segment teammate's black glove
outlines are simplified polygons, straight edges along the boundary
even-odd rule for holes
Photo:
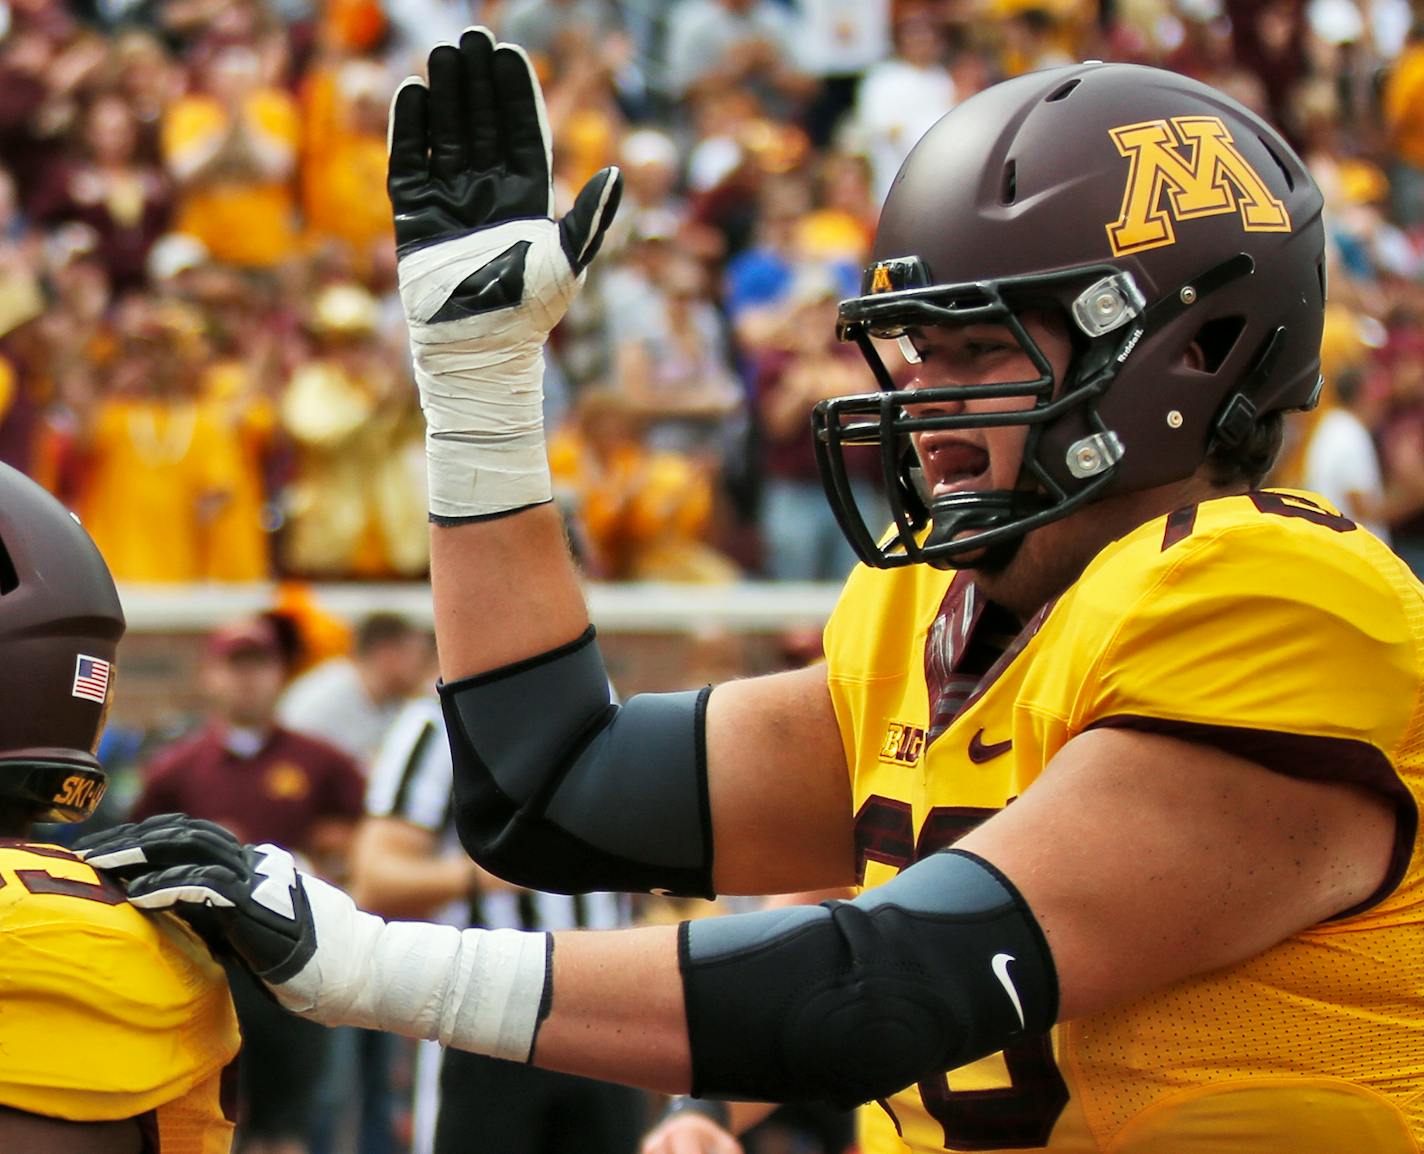
[[[124,825],[78,840],[75,849],[88,864],[125,883],[130,903],[143,909],[173,909],[219,952],[233,952],[268,983],[281,984],[303,969],[316,949],[315,925],[303,880],[290,854],[272,845],[246,846],[219,824],[178,814],[167,814]]]
[[[273,845],[245,846],[220,825],[175,814],[159,816],[82,839],[75,848],[86,861],[126,885],[131,903],[147,910],[170,910],[182,916],[210,942],[233,951],[263,982],[279,1003],[292,1012],[321,1023],[391,1030],[511,1060],[528,1061],[544,1003],[549,951],[547,935],[509,930],[461,930],[445,925],[386,921],[358,909],[346,893],[316,877],[300,874],[290,853]]]
[[[570,213],[555,222],[551,168],[552,147],[542,97],[532,66],[521,47],[495,42],[488,30],[473,27],[462,35],[459,46],[439,45],[428,56],[428,82],[412,77],[399,87],[391,107],[388,187],[395,215],[400,291],[410,331],[415,373],[428,426],[427,450],[432,514],[441,520],[488,516],[547,501],[551,494],[542,430],[542,348],[573,298],[614,214],[622,188],[617,168],[603,169],[581,190]]]

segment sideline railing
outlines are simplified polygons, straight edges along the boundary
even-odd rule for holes
[[[750,582],[718,586],[662,583],[590,584],[586,590],[592,619],[601,631],[627,633],[691,633],[713,628],[752,634],[824,624],[841,588],[837,583]],[[201,633],[235,617],[269,608],[275,603],[276,584],[120,585],[120,593],[131,633]],[[395,611],[427,626],[432,621],[430,587],[422,583],[361,584],[332,583],[307,586],[317,604],[350,622],[376,610]]]

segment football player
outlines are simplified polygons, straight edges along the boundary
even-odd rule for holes
[[[125,902],[123,891],[64,848],[31,839],[31,826],[38,821],[80,822],[91,814],[105,791],[106,777],[94,755],[112,692],[115,650],[126,625],[113,581],[97,549],[79,523],[43,489],[9,466],[0,465],[0,684],[4,710],[0,725],[0,1151],[78,1154],[221,1154],[230,1148],[233,1128],[221,1105],[221,1077],[238,1052],[237,1027],[224,973],[192,930],[172,915],[146,916]]]
[[[541,349],[592,259],[617,200],[617,173],[597,174],[562,220],[552,219],[544,108],[524,54],[475,30],[430,54],[428,82],[409,80],[394,97],[390,175],[403,295],[428,429],[434,596],[461,840],[484,865],[523,885],[732,894],[863,884],[856,899],[622,932],[534,936],[380,922],[269,847],[248,847],[166,818],[96,845],[91,860],[126,869],[133,901],[178,906],[232,942],[287,1006],[323,1021],[378,1025],[509,1058],[704,1097],[880,1103],[867,1151],[1006,1150],[1165,1152],[1414,1151],[1424,1139],[1418,801],[1424,782],[1424,590],[1380,541],[1310,494],[1259,489],[1279,445],[1284,412],[1315,403],[1326,282],[1320,192],[1280,134],[1236,102],[1192,80],[1139,66],[1091,63],[1022,75],[965,100],[920,140],[888,194],[862,294],[840,306],[840,332],[864,350],[879,390],[820,404],[815,422],[829,496],[862,559],[827,627],[825,665],[694,693],[635,697],[615,709],[550,494],[539,416]],[[850,503],[844,459],[875,452],[891,493],[895,525],[877,538]]]

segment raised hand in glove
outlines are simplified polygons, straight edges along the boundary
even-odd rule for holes
[[[541,90],[523,49],[495,41],[487,29],[471,28],[462,35],[459,46],[439,45],[428,56],[429,82],[408,78],[397,91],[391,107],[388,187],[395,215],[400,290],[410,332],[415,373],[426,418],[431,515],[437,522],[494,516],[547,501],[552,497],[542,424],[543,345],[571,302],[617,208],[622,180],[615,167],[600,171],[584,186],[569,214],[555,222],[551,170],[551,143]]]
[[[328,1025],[355,1025],[394,1031],[500,1057],[527,1060],[532,1050],[547,974],[548,935],[503,931],[465,930],[423,923],[389,922],[358,909],[345,892],[298,870],[291,853],[273,845],[245,846],[221,825],[171,813],[81,839],[75,848],[87,863],[125,884],[131,904],[148,910],[171,910],[186,919],[212,946],[235,953],[290,1011]]]

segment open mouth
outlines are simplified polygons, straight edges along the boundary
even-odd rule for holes
[[[985,449],[975,444],[953,438],[926,438],[919,445],[922,462],[931,492],[936,497],[955,492],[980,488],[978,482],[988,473],[989,455]]]

